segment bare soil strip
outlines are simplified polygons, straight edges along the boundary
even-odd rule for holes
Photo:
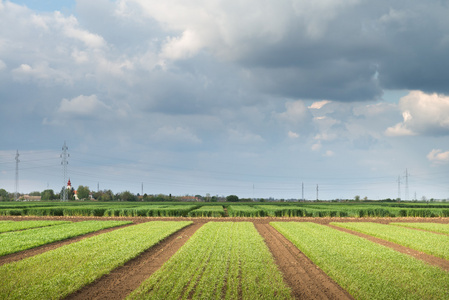
[[[202,222],[190,225],[173,234],[126,264],[114,270],[109,274],[102,277],[91,284],[66,297],[66,299],[123,299],[134,290],[146,279],[163,265],[171,256],[175,254],[178,250],[203,224]]]
[[[345,232],[364,238],[371,241],[393,249],[394,250],[411,256],[424,261],[429,264],[437,266],[449,272],[449,261],[442,258],[437,257],[403,246],[378,238],[365,234],[354,231],[348,229],[335,226],[332,225],[328,225],[329,227]]]
[[[133,225],[134,224],[126,224],[128,225],[123,225],[115,227],[104,229],[94,232],[79,236],[47,244],[19,252],[10,254],[0,257],[0,265],[12,262],[17,261],[33,256],[55,249],[60,247],[66,245],[97,235],[105,233],[125,227]]]
[[[353,299],[353,297],[336,283],[312,262],[294,245],[281,234],[268,224],[259,223],[255,223],[255,226],[264,239],[276,262],[283,274],[285,280],[292,290],[293,296],[297,299]]]

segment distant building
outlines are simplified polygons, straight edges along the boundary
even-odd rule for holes
[[[41,196],[36,196],[24,195],[20,197],[19,200],[28,201],[41,201]]]

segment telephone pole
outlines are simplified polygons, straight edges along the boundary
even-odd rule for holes
[[[317,183],[316,190],[316,199],[318,202],[319,198],[319,187]]]
[[[15,176],[15,187],[14,200],[17,201],[18,199],[18,187],[19,175],[18,166],[20,161],[19,159],[19,155],[18,150],[17,150],[15,158],[16,163]]]
[[[67,201],[68,196],[67,191],[66,184],[67,184],[66,180],[67,176],[67,172],[68,158],[70,156],[68,152],[68,147],[66,146],[66,142],[65,140],[62,148],[62,152],[60,156],[62,160],[61,159],[61,164],[63,167],[63,192],[61,201]]]

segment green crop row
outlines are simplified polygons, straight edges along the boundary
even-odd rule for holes
[[[228,215],[231,217],[263,217],[267,215],[267,214],[264,210],[260,208],[256,208],[248,205],[231,205],[227,207]]]
[[[226,214],[225,213],[223,206],[219,205],[214,205],[216,206],[201,206],[201,207],[191,211],[188,214],[188,216],[193,217],[222,217]]]
[[[34,228],[43,227],[55,225],[60,225],[66,223],[71,223],[68,221],[10,221],[8,222],[0,222],[0,233],[27,229]]]
[[[396,243],[403,246],[446,259],[449,259],[449,236],[442,235],[410,229],[409,228],[366,222],[354,222],[342,223],[336,222],[330,224],[366,234],[389,241]]]
[[[449,224],[428,223],[405,223],[400,222],[402,223],[390,223],[390,225],[402,226],[407,227],[421,229],[429,231],[442,233],[447,234],[449,234]]]
[[[270,252],[252,223],[246,222],[210,222],[200,228],[175,255],[128,297],[130,299],[291,299],[290,290],[284,283],[280,272],[275,264]]]
[[[24,231],[8,232],[0,235],[0,256],[2,256],[32,248],[54,242],[85,234],[107,228],[109,228],[131,223],[127,221],[83,221],[85,222],[80,222],[64,224],[47,227],[31,229]]]
[[[449,273],[435,266],[431,266],[417,259],[351,234],[339,231],[323,225],[305,222],[274,222],[270,224],[292,242],[318,266],[341,286],[357,299],[448,299],[449,293]]]
[[[305,210],[303,207],[291,206],[268,205],[256,205],[255,208],[263,210],[265,212],[267,216],[274,217],[301,217],[305,215]]]
[[[191,223],[192,222],[162,222],[156,221],[127,227],[79,241],[33,257],[16,262],[0,266],[0,299],[60,299],[72,293],[128,261],[159,242],[166,237]]]

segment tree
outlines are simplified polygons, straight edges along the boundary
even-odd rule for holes
[[[34,192],[30,192],[29,195],[30,196],[41,196],[41,193],[37,191],[32,191]]]
[[[75,200],[74,195],[74,188],[72,187],[71,189],[67,189],[67,200],[71,201],[74,200]],[[65,188],[66,190],[66,187],[64,187],[61,190],[60,195],[59,195],[61,200],[62,198],[63,200],[63,193]]]
[[[86,187],[81,185],[80,185],[77,190],[78,199],[80,200],[87,199],[89,198],[90,190],[86,185]]]
[[[2,188],[1,190],[0,188],[0,201],[9,201],[11,200],[10,195],[6,190]]]
[[[93,197],[97,200],[100,201],[104,202],[103,201],[107,202],[108,201],[112,201],[114,197],[114,195],[112,191],[110,190],[103,190],[101,191],[100,191],[93,193]]]
[[[230,195],[226,197],[226,201],[231,202],[238,202],[239,200],[238,196],[234,195]]]
[[[46,201],[53,200],[57,198],[52,189],[46,189],[48,190],[44,190],[41,194],[41,199],[42,201]]]
[[[125,191],[121,193],[120,196],[121,201],[137,201],[137,196],[128,191]]]

